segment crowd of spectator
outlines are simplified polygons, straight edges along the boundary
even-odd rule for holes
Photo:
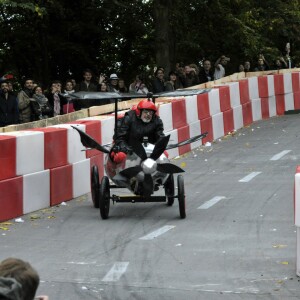
[[[13,90],[12,78],[9,76],[0,79],[1,86],[0,91],[0,127],[14,124],[30,122],[68,113],[95,105],[111,104],[112,100],[108,99],[95,102],[83,100],[73,101],[68,95],[78,91],[93,92],[116,92],[142,94],[167,92],[189,87],[216,80],[228,75],[226,72],[226,66],[230,62],[230,58],[223,55],[216,60],[214,64],[208,59],[202,59],[200,66],[193,64],[176,63],[175,68],[166,74],[164,67],[157,67],[154,71],[152,75],[137,74],[130,84],[126,86],[127,79],[119,78],[117,74],[113,73],[108,76],[101,74],[96,79],[90,69],[83,70],[82,81],[76,83],[75,79],[69,79],[64,84],[59,80],[52,81],[48,89],[45,89],[31,78],[27,78],[24,83],[22,90],[17,93]],[[238,66],[238,72],[262,71],[273,69],[276,70],[291,67],[289,58],[278,57],[271,67],[263,55],[260,53],[256,65],[252,68],[250,61],[246,61]]]

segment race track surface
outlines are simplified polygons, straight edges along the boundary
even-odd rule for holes
[[[18,257],[30,262],[39,272],[41,279],[38,294],[46,294],[53,300],[110,299],[188,300],[271,299],[300,299],[300,280],[296,275],[296,228],[294,224],[294,178],[296,166],[300,163],[300,115],[288,115],[257,122],[207,146],[203,146],[173,161],[177,165],[185,169],[184,175],[186,195],[187,219],[180,219],[177,199],[171,208],[164,203],[111,204],[110,217],[106,221],[100,218],[99,210],[94,208],[89,195],[78,198],[59,206],[35,212],[22,217],[22,224],[13,220],[0,225],[0,260],[9,257]],[[113,190],[110,192],[128,194],[127,190]]]

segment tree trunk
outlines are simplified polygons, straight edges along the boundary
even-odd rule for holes
[[[156,62],[157,66],[165,67],[165,74],[168,74],[171,68],[170,46],[172,45],[171,31],[169,27],[169,18],[172,2],[172,0],[154,0],[153,5],[154,3],[154,17],[155,39],[155,46]]]

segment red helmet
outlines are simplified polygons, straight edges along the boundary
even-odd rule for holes
[[[152,101],[148,100],[143,100],[139,102],[137,106],[136,111],[137,116],[140,116],[141,112],[141,110],[145,109],[149,110],[153,110],[155,113],[157,110],[157,109],[155,105]]]

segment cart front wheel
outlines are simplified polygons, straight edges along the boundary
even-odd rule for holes
[[[174,175],[172,174],[170,174],[167,179],[164,185],[165,193],[165,194],[167,198],[167,204],[168,206],[172,206],[174,202],[174,195],[175,191],[174,182]]]
[[[91,173],[91,193],[93,204],[95,208],[99,208],[99,175],[98,168],[95,164],[92,168]]]
[[[110,193],[109,178],[106,176],[105,175],[102,179],[99,192],[99,200],[100,214],[102,219],[107,219],[109,215],[110,203]]]

